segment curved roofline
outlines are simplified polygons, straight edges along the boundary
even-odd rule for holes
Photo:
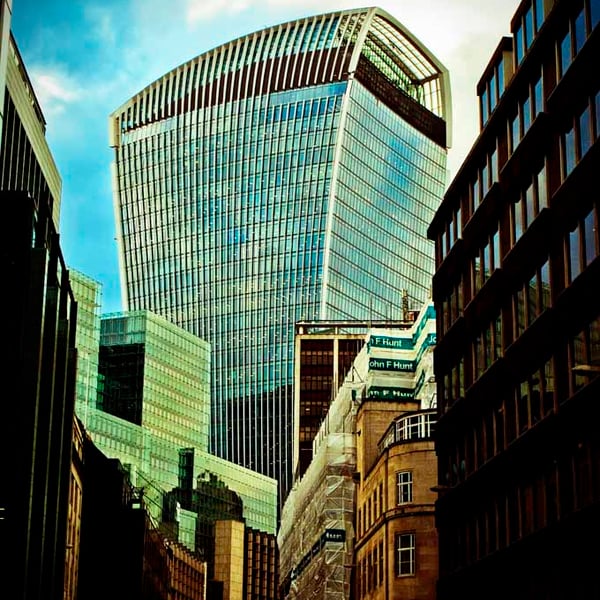
[[[442,104],[442,117],[446,124],[446,146],[451,147],[452,117],[452,106],[450,92],[450,81],[448,71],[441,61],[413,34],[395,17],[387,11],[377,6],[368,6],[361,8],[347,9],[314,14],[309,14],[305,16],[277,23],[249,33],[211,48],[181,63],[152,81],[129,98],[110,114],[111,119],[116,117],[126,109],[132,101],[144,95],[149,89],[172,76],[180,70],[192,65],[196,61],[202,57],[218,53],[228,48],[243,44],[255,38],[267,35],[272,31],[300,22],[310,19],[357,14],[364,14],[367,18],[361,26],[360,38],[363,42],[371,25],[376,17],[382,18],[399,31],[403,36],[439,74]],[[356,64],[363,48],[364,43],[357,43],[352,60]]]
[[[442,98],[444,102],[444,113],[443,117],[446,123],[446,147],[452,148],[452,133],[453,129],[452,108],[450,78],[449,71],[433,52],[417,38],[395,17],[383,9],[377,8],[377,12],[382,15],[400,29],[404,35],[422,50],[423,54],[429,58],[438,69],[440,73],[442,88]]]

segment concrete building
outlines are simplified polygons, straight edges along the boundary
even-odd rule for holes
[[[399,319],[399,289],[406,289],[416,307],[428,300],[434,267],[433,248],[425,233],[446,186],[446,149],[449,144],[450,95],[448,74],[442,64],[391,15],[375,7],[313,16],[270,27],[217,47],[171,70],[128,100],[110,116],[110,144],[114,149],[113,179],[124,308],[128,310],[149,309],[210,342],[213,353],[211,450],[217,455],[278,480],[280,506],[292,481],[294,322],[315,319]]]
[[[600,3],[596,0],[525,0],[516,4],[509,35],[501,39],[478,84],[481,132],[447,192],[428,230],[436,245],[436,271],[432,288],[438,316],[438,345],[434,356],[440,410],[436,438],[440,495],[436,507],[440,549],[439,600],[460,598],[567,599],[600,597],[600,585],[596,572],[600,554],[596,546],[582,543],[600,525],[600,447],[598,434],[600,369],[600,297],[597,284],[600,273],[597,184],[600,161],[600,72],[596,66],[600,50]]]
[[[431,433],[436,418],[432,358],[435,341],[435,314],[430,303],[412,320],[392,328],[368,330],[363,347],[333,394],[334,399],[315,439],[313,459],[302,478],[296,482],[284,506],[278,540],[280,554],[281,598],[337,600],[353,598],[432,598],[437,574],[437,553],[434,508],[435,495],[430,489],[436,482],[436,464]]]
[[[165,538],[170,576],[169,587],[169,600],[205,600],[210,597],[206,595],[206,564],[198,559],[198,557],[185,546],[177,542]]]

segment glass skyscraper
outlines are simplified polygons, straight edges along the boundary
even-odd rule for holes
[[[377,7],[318,15],[271,27],[217,47],[177,67],[136,94],[110,116],[111,145],[114,149],[113,180],[124,304],[128,310],[150,309],[210,342],[213,354],[211,443],[213,453],[279,480],[281,500],[291,485],[292,469],[294,323],[298,320],[400,318],[402,289],[418,307],[429,298],[434,264],[432,243],[425,233],[445,189],[450,103],[447,69],[393,17]]]
[[[76,340],[78,358],[75,411],[98,449],[108,457],[118,459],[127,470],[132,484],[144,488],[145,505],[156,522],[161,522],[164,495],[180,485],[182,453],[186,454],[190,480],[213,478],[235,491],[243,501],[243,516],[247,525],[267,533],[275,533],[277,517],[277,482],[272,479],[209,453],[210,389],[210,347],[208,343],[174,325],[163,318],[146,311],[100,315],[101,284],[77,270],[70,270],[69,274],[78,309]],[[194,537],[188,534],[195,520],[186,518],[180,510],[180,540],[193,549]]]

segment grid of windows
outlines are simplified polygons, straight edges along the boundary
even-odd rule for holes
[[[517,65],[521,63],[527,51],[532,44],[535,36],[543,24],[544,18],[544,0],[534,0],[526,4],[525,8],[517,21],[514,33],[515,51],[515,60]]]
[[[600,90],[595,95],[589,98],[586,102],[582,103],[580,110],[568,124],[568,128],[563,134],[561,138],[561,173],[563,180],[572,172],[575,166],[585,155],[591,147],[595,140],[600,137]]]
[[[569,448],[568,453],[558,461],[550,461],[534,480],[515,482],[503,495],[479,501],[477,510],[455,519],[452,524],[446,523],[439,534],[452,545],[440,556],[442,572],[454,571],[507,547],[512,543],[554,523],[561,518],[593,505],[600,497],[600,444],[590,442]]]
[[[583,46],[586,40],[600,20],[600,3],[596,0],[586,0],[580,10],[574,14],[565,22],[563,34],[558,41],[557,47],[558,65],[558,74],[560,78],[564,75]]]
[[[406,289],[415,305],[427,299],[433,272],[432,245],[425,232],[445,185],[446,151],[396,113],[357,80],[344,81],[352,50],[386,73],[416,73],[428,80],[414,92],[417,104],[443,115],[440,81],[445,75],[435,60],[407,39],[399,26],[361,10],[311,18],[238,40],[233,53],[224,45],[167,74],[114,113],[117,188],[116,192],[128,309],[149,309],[210,342],[212,350],[212,450],[222,457],[278,479],[281,499],[287,494],[292,478],[293,384],[293,323],[300,320],[352,318],[394,318],[400,309],[399,289]],[[383,53],[374,44],[379,38],[388,40],[395,51]],[[280,57],[280,68],[269,69],[265,60]],[[357,34],[367,22],[372,29],[362,38]]]
[[[595,62],[600,4],[597,0],[539,2],[523,0],[515,17],[515,65],[521,65],[504,100],[489,119],[431,226],[439,269],[434,286],[440,326],[436,373],[442,405],[437,434],[440,484],[453,488],[441,496],[437,507],[440,547],[440,589],[444,598],[456,597],[453,576],[460,571],[468,598],[477,597],[475,582],[480,564],[498,582],[508,563],[496,559],[504,548],[510,562],[514,542],[526,538],[545,565],[552,552],[542,540],[554,539],[550,527],[557,523],[565,534],[577,517],[587,526],[587,508],[599,502],[598,439],[590,422],[600,371],[599,317],[594,284],[599,264],[598,203],[592,192],[597,177],[599,93]],[[469,214],[470,182],[475,179],[490,140],[496,138],[499,155],[498,185],[489,200]],[[516,578],[538,593],[548,589],[545,575],[527,573]],[[487,280],[486,253],[491,249],[494,230],[500,238],[489,258],[489,267],[501,269]],[[558,577],[567,581],[574,570],[557,560]],[[538,18],[543,4],[548,12],[546,28]],[[513,581],[494,596],[500,597],[516,585]],[[456,237],[459,226],[464,224],[462,240]],[[505,474],[506,460],[515,468]],[[459,205],[464,223],[457,223]]]

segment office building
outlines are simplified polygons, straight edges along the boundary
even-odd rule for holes
[[[277,591],[278,566],[275,534],[257,530],[247,526],[243,517],[243,502],[241,497],[214,474],[203,474],[193,481],[193,457],[189,448],[180,452],[180,485],[168,493],[163,514],[163,526],[170,536],[182,539],[192,536],[195,554],[206,563],[207,593],[211,599],[226,598],[243,598],[247,600],[275,600]],[[187,524],[182,516],[182,510],[194,515],[193,522]]]
[[[100,283],[79,271],[72,269],[70,273],[71,286],[78,305],[78,312],[76,338],[77,353],[76,398],[75,410],[84,427],[87,428],[90,411],[96,408],[98,392],[98,366],[100,339],[101,303],[102,287]]]
[[[70,274],[79,312],[83,315],[77,326],[78,359],[76,413],[99,449],[111,458],[118,458],[128,470],[133,484],[147,489],[147,507],[154,519],[161,521],[163,495],[179,485],[182,451],[187,458],[186,467],[192,482],[200,475],[209,477],[213,474],[230,486],[243,499],[244,517],[248,525],[262,531],[275,533],[277,481],[215,456],[207,452],[209,415],[194,410],[190,421],[182,417],[191,406],[200,403],[205,411],[211,410],[206,394],[210,388],[208,363],[210,359],[206,343],[162,318],[144,311],[134,314],[124,313],[100,314],[101,284],[73,269]],[[185,540],[193,548],[195,515],[181,511]],[[102,326],[107,334],[102,338],[108,345],[102,352],[108,363],[98,372]],[[142,425],[127,419],[138,420],[141,413]],[[188,444],[195,440],[201,447]]]
[[[188,449],[189,465],[194,480],[201,474],[214,474],[241,496],[247,525],[274,534],[276,526],[277,484],[275,480],[210,454],[207,449],[210,414],[210,356],[208,343],[147,310],[103,315],[101,321],[97,404],[95,409],[88,409],[88,428],[95,443],[107,456],[118,458],[129,470],[132,483],[147,490],[145,500],[152,517],[160,521],[164,493],[179,485],[181,449]]]
[[[46,204],[50,207],[52,221],[55,229],[59,230],[60,207],[62,182],[53,158],[45,138],[46,123],[15,40],[11,33],[6,40],[6,28],[10,20],[10,12],[3,2],[0,14],[3,35],[0,47],[2,51],[0,55],[0,77],[5,76],[2,128],[0,167],[0,190],[26,191],[35,199]]]
[[[357,333],[351,325],[342,323],[311,322],[311,323],[300,322],[296,324],[294,361],[295,367],[294,394],[295,419],[296,431],[293,438],[294,450],[294,481],[302,477],[313,458],[313,442],[334,398],[334,394],[365,343],[367,323],[359,323],[356,328],[363,333]]]
[[[99,409],[136,425],[181,448],[191,447],[206,452],[208,448],[210,409],[210,349],[208,343],[147,310],[105,315],[101,319],[99,365],[99,378],[102,382],[97,399]],[[162,469],[155,464],[154,471]]]
[[[3,278],[2,310],[6,318],[4,333],[6,351],[2,360],[3,414],[0,423],[0,450],[3,478],[0,488],[0,537],[3,541],[0,560],[5,578],[2,591],[10,598],[62,600],[64,592],[69,491],[71,471],[71,453],[74,398],[76,304],[69,283],[69,273],[64,262],[57,232],[61,182],[45,138],[45,122],[14,39],[10,33],[10,1],[0,3],[0,95],[3,99],[0,144],[0,194],[6,226],[0,243]]]
[[[71,471],[71,453],[76,361],[75,342],[76,303],[70,288],[68,274],[50,212],[46,202],[39,203],[28,194],[2,191],[0,195],[4,216],[10,224],[1,239],[2,269],[6,286],[2,307],[6,318],[5,335],[6,351],[2,363],[5,402],[0,427],[0,456],[2,461],[3,481],[0,491],[0,536],[4,541],[0,558],[5,572],[11,574],[7,583],[10,597],[62,599],[66,556],[67,511]]]
[[[278,480],[280,504],[288,491],[292,476],[294,322],[304,319],[400,319],[400,289],[407,289],[411,303],[420,307],[429,297],[434,264],[433,246],[425,233],[446,187],[446,151],[451,123],[449,77],[443,65],[391,15],[376,7],[308,17],[271,27],[224,44],[178,66],[130,98],[110,116],[110,144],[114,149],[113,180],[124,306],[129,310],[149,309],[210,342],[213,354],[211,448],[215,454]]]
[[[600,439],[598,435],[600,352],[599,246],[597,177],[600,164],[600,72],[597,64],[600,53],[600,3],[596,0],[525,0],[517,4],[508,35],[501,40],[478,84],[481,132],[446,193],[428,231],[436,246],[436,271],[432,288],[438,316],[438,344],[435,355],[439,413],[436,441],[440,495],[436,505],[440,550],[439,600],[462,598],[565,599],[600,597],[600,585],[596,572],[600,554],[596,546],[583,543],[600,524]]]

